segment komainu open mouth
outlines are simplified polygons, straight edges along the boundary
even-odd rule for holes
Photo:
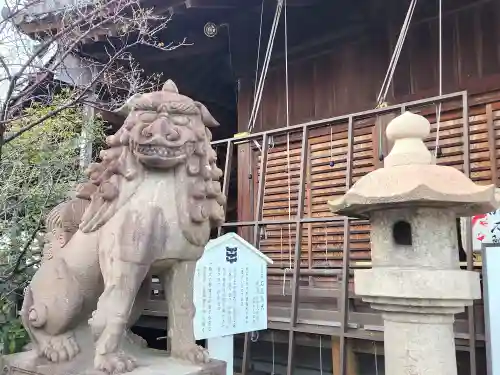
[[[161,145],[145,144],[137,146],[137,152],[145,156],[175,157],[181,156],[188,155],[192,153],[195,147],[194,142],[187,142],[181,146],[177,147],[168,147]]]

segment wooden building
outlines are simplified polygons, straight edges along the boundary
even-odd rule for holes
[[[377,108],[377,98],[411,0],[334,1],[330,0],[288,0],[280,18],[260,106],[252,133],[234,138],[236,133],[247,132],[256,89],[277,5],[275,0],[166,0],[151,4],[161,11],[173,11],[174,19],[164,38],[188,36],[195,46],[163,54],[139,48],[134,55],[147,72],[162,72],[176,81],[181,91],[205,103],[222,124],[214,142],[225,174],[224,187],[230,198],[228,221],[222,231],[237,231],[276,262],[269,272],[269,331],[247,336],[236,343],[237,371],[245,373],[291,373],[383,374],[383,329],[381,316],[353,295],[351,271],[357,267],[370,267],[369,223],[331,216],[325,201],[342,194],[360,177],[378,167],[390,147],[384,135],[384,128],[390,119],[407,109],[425,114],[434,126],[427,143],[430,149],[437,151],[437,163],[457,167],[480,184],[498,184],[500,119],[500,0],[443,0],[441,13],[438,0],[422,0],[417,3],[387,96],[387,107]],[[459,374],[485,374],[484,330],[482,303],[478,302],[457,318],[456,327]],[[163,293],[158,285],[138,329],[164,327],[166,313],[158,299]],[[481,266],[469,246],[464,246],[463,267],[480,270]],[[82,50],[89,56],[100,57],[103,45],[89,42]],[[23,31],[32,35],[40,32],[40,22],[23,22]],[[215,35],[205,35],[207,23],[214,26]]]

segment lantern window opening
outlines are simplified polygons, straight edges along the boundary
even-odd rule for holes
[[[393,224],[393,239],[395,244],[405,246],[412,246],[412,230],[411,225],[408,221],[400,220]]]

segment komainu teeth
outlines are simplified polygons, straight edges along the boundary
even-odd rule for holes
[[[176,157],[191,153],[194,149],[195,146],[193,142],[187,142],[180,147],[174,149],[172,148],[166,148],[157,146],[147,145],[138,146],[137,151],[145,155],[151,156],[158,155],[164,157],[166,156],[171,157]]]

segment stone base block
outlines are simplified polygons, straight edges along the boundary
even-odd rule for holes
[[[459,305],[470,304],[465,301],[470,301],[481,298],[481,293],[479,277],[479,273],[471,271],[450,270],[411,269],[377,268],[366,270],[355,270],[355,293],[360,296],[384,298],[424,300],[435,301],[457,301]]]
[[[94,346],[88,331],[86,329],[77,333],[77,340],[82,350],[72,361],[53,363],[43,358],[38,357],[35,351],[29,351],[1,357],[4,368],[3,375],[24,375],[28,374],[37,375],[107,375],[106,373],[93,369]],[[126,340],[122,349],[136,360],[137,368],[125,374],[130,375],[226,375],[226,363],[218,360],[212,360],[208,363],[203,365],[196,365],[169,357],[168,352],[141,347],[131,340]]]
[[[453,319],[451,315],[447,317],[435,316],[434,323],[420,323],[422,316],[409,314],[397,314],[385,313],[384,321],[385,375],[457,375],[457,370],[453,324]]]
[[[138,359],[138,367],[131,372],[125,374],[130,375],[226,375],[226,363],[218,360],[211,360],[209,363],[202,366],[196,366],[166,356],[164,352],[156,351],[152,351],[151,355],[144,356]],[[38,361],[37,365],[33,366],[28,366],[20,364],[22,367],[15,366],[17,361],[13,360],[12,356],[6,356],[12,358],[4,358],[4,362],[3,375],[25,375],[29,374],[36,375],[52,375],[56,374],[77,375],[104,375],[105,373],[95,370],[90,366],[84,366],[88,368],[79,370],[75,369],[75,372],[71,370],[71,362],[63,364],[53,364],[46,361]],[[34,352],[27,352],[22,355],[16,354],[18,360],[22,358],[22,362],[26,363],[26,360],[35,361]]]

